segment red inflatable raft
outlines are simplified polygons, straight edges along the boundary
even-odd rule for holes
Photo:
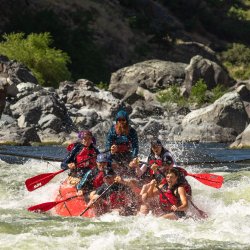
[[[57,205],[56,206],[54,210],[56,215],[65,216],[78,216],[86,209],[87,205],[82,196],[80,197],[76,197],[72,199],[70,199]],[[58,201],[66,199],[71,197],[76,196],[77,191],[76,187],[71,185],[67,183],[67,179],[60,187],[57,195],[55,201]],[[90,218],[95,217],[95,213],[94,213],[93,209],[90,208],[81,216]]]

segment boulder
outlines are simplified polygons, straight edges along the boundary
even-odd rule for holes
[[[238,135],[236,139],[230,146],[230,148],[250,148],[250,123],[245,130],[239,135]]]
[[[183,130],[181,134],[181,140],[202,141],[232,142],[236,137],[240,133],[245,129],[245,127],[249,122],[248,116],[244,107],[244,105],[238,93],[234,92],[231,92],[224,95],[212,104],[204,108],[199,109],[191,112],[183,118],[182,124]]]
[[[187,91],[189,94],[191,91],[191,89],[193,85],[195,85],[198,80],[203,79],[207,85],[207,86],[209,90],[213,88],[217,85],[220,84],[224,86],[229,87],[233,85],[234,84],[234,80],[230,78],[228,72],[223,68],[215,62],[214,62],[199,55],[197,55],[192,58],[189,65],[185,68],[185,80],[183,84],[183,86]]]
[[[174,84],[182,84],[185,78],[185,68],[188,64],[181,63],[177,63],[168,61],[156,60],[151,60],[147,61],[141,62],[128,67],[123,68],[117,71],[112,74],[110,82],[109,89],[113,94],[121,98],[127,95],[128,91],[130,94],[138,92],[138,86],[148,90],[164,89]]]

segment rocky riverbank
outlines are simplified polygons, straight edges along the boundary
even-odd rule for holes
[[[230,143],[235,147],[250,147],[250,127],[249,123],[250,111],[250,82],[234,82],[223,68],[215,62],[199,56],[194,56],[188,64],[157,60],[144,61],[119,70],[112,74],[108,91],[97,88],[92,82],[86,79],[80,79],[75,82],[61,82],[58,89],[40,87],[33,75],[25,66],[4,57],[0,57],[0,112],[1,116],[0,123],[0,144],[14,144],[24,145],[53,143],[62,144],[76,139],[76,132],[83,129],[91,129],[99,141],[103,141],[107,132],[113,121],[115,113],[121,106],[125,106],[130,115],[131,124],[137,131],[141,141],[146,140],[150,137],[157,136],[162,139],[169,141],[225,142]],[[180,108],[173,104],[167,107],[156,101],[155,89],[165,89],[174,84],[178,83],[182,90],[183,95],[188,94],[193,85],[199,78],[205,79],[209,90],[219,83],[230,88],[230,91],[211,104],[198,109]]]

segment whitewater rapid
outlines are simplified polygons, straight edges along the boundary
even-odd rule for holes
[[[123,217],[116,214],[106,214],[99,218],[90,219],[84,218],[66,218],[57,216],[50,212],[42,214],[28,212],[27,207],[44,202],[53,201],[56,192],[61,182],[67,177],[67,173],[59,174],[46,185],[32,192],[27,191],[23,181],[38,174],[58,171],[61,163],[36,160],[30,160],[20,164],[10,164],[0,160],[0,249],[24,249],[75,249],[147,249],[250,249],[250,171],[244,169],[230,172],[226,164],[214,169],[214,173],[223,175],[225,180],[222,188],[216,189],[205,185],[190,177],[186,177],[193,188],[193,201],[199,208],[207,213],[209,217],[204,220],[196,220],[191,218],[183,220],[171,221],[153,217],[152,215]],[[193,173],[203,172],[205,170],[195,166],[185,168],[188,172]],[[195,213],[195,209],[190,205],[190,209]]]

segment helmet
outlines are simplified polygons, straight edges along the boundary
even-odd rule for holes
[[[98,154],[97,157],[96,162],[101,162],[99,163],[104,162],[108,162],[109,161],[107,155],[103,154]]]
[[[85,131],[80,131],[78,134],[78,138],[81,139],[82,139],[86,136],[90,136],[93,137],[92,132],[88,130],[83,130]]]
[[[128,113],[124,110],[120,110],[116,115],[116,122],[117,122],[119,118],[125,118],[128,123],[129,118],[128,117]]]

